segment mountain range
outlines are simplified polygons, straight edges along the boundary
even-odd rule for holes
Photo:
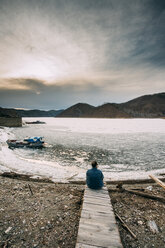
[[[79,103],[74,105],[63,111],[55,117],[70,117],[91,118],[152,118],[165,117],[165,93],[159,93],[157,94],[149,95],[145,95],[134,99],[124,103],[119,104],[113,103],[107,103],[97,107],[84,103]]]
[[[118,104],[116,103],[106,103],[100,106],[95,107],[86,103],[78,103],[64,110],[51,110],[47,111],[41,110],[36,110],[38,109],[32,110],[12,109],[0,108],[0,117],[56,117],[85,118],[160,118],[165,117],[165,92],[151,95],[145,95],[134,99],[127,102]]]
[[[21,117],[54,117],[61,113],[64,110],[51,110],[47,111],[35,109],[36,110],[24,110],[20,109],[22,110],[18,109],[20,110],[16,110],[17,114]]]
[[[40,110],[34,109],[36,110],[28,110],[18,109],[14,109],[0,108],[0,117],[54,117],[58,114],[62,112],[64,110],[50,110],[48,111]]]

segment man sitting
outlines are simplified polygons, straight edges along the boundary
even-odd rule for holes
[[[97,168],[98,165],[96,161],[94,161],[90,164],[92,165],[92,169],[89,169],[86,173],[86,182],[88,187],[92,189],[100,189],[102,188],[104,184],[103,183],[103,179],[104,177],[102,171],[98,169]]]

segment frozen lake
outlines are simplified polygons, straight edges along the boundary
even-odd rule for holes
[[[75,174],[79,177],[84,177],[86,169],[89,168],[92,160],[98,160],[99,167],[108,178],[137,177],[146,175],[149,171],[164,170],[165,152],[165,119],[92,119],[70,118],[23,118],[23,121],[28,121],[41,120],[47,123],[36,125],[32,124],[26,125],[21,128],[4,129],[1,136],[2,142],[2,149],[3,155],[0,159],[0,164],[11,168],[13,163],[23,165],[16,169],[19,170],[24,167],[24,171],[31,172],[36,175],[44,174],[44,165],[46,170],[45,176],[48,176],[48,171],[52,172],[56,167],[57,173],[52,177],[57,178]],[[14,137],[18,139],[23,139],[27,136],[44,136],[44,139],[47,144],[46,148],[41,150],[21,149],[9,150],[4,142],[7,137]],[[30,168],[35,166],[35,172]],[[7,159],[8,154],[10,154],[10,159]],[[4,158],[4,153],[7,156]]]

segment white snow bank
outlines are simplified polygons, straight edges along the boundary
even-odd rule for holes
[[[7,170],[9,171],[13,171],[21,174],[25,174],[42,177],[49,178],[54,181],[57,181],[57,179],[66,179],[72,176],[77,172],[78,174],[78,171],[76,171],[76,168],[68,167],[63,167],[57,164],[49,162],[45,162],[34,160],[25,160],[20,158],[16,156],[12,150],[8,149],[8,147],[3,146],[0,152],[0,164],[1,164],[0,168],[0,172],[3,172]]]

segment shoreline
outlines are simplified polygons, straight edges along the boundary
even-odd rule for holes
[[[22,174],[14,172],[2,172],[4,173],[0,173],[0,177],[15,179],[23,181],[36,182],[49,183],[56,184],[56,183],[60,184],[64,184],[85,185],[87,181],[83,180],[65,180],[55,181],[45,177],[35,177],[32,175]],[[129,178],[131,179],[127,179],[109,180],[104,180],[105,184],[108,185],[113,185],[122,183],[123,184],[146,184],[155,182],[152,179],[148,178],[143,178],[133,179]],[[164,173],[157,175],[157,178],[164,182],[165,182],[165,173]]]

